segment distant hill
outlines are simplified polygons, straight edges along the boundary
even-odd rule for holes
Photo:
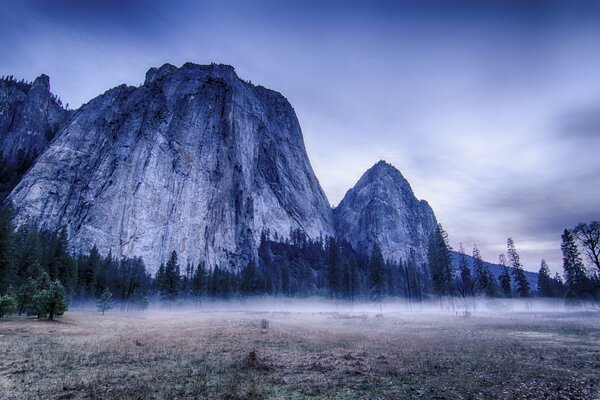
[[[532,272],[526,270],[525,274],[529,282],[532,291],[536,291],[538,282],[538,273]],[[503,270],[503,268],[501,265],[488,262],[485,262],[485,265],[489,268],[490,272],[494,275],[496,280]],[[460,253],[453,251],[452,254],[454,267],[458,269],[459,265],[459,261]],[[466,255],[469,265],[473,272],[473,259],[470,255]],[[508,267],[512,271],[512,267]]]

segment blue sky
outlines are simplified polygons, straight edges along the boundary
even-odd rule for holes
[[[476,241],[486,258],[494,262],[511,235],[529,269],[538,269],[540,258],[545,257],[555,272],[560,270],[560,234],[564,228],[600,217],[600,2],[584,1],[280,1],[92,1],[58,0],[0,1],[0,72],[31,80],[41,73],[49,74],[53,91],[74,108],[121,82],[138,86],[148,68],[168,62],[174,64],[219,62],[233,65],[240,77],[284,93],[294,107],[300,120],[312,165],[331,203],[335,205],[366,169],[382,158],[399,168],[412,185],[418,197],[427,199],[448,231],[453,245],[463,244],[469,250]]]

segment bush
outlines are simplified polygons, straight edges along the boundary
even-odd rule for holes
[[[17,299],[13,295],[9,294],[4,295],[0,296],[0,319],[6,316],[16,312],[18,304]]]

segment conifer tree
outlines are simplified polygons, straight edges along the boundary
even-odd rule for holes
[[[196,268],[192,277],[191,285],[191,289],[192,295],[196,297],[200,297],[204,295],[206,290],[207,284],[207,273],[205,265],[203,262],[200,262]]]
[[[546,262],[543,258],[541,261],[540,268],[538,274],[538,285],[537,290],[539,295],[545,297],[550,297],[554,296],[554,287],[555,285],[551,276],[550,275],[550,271]]]
[[[260,289],[260,278],[259,278],[255,262],[251,260],[247,265],[242,271],[240,286],[240,292],[245,295],[254,295],[259,293]]]
[[[499,254],[499,263],[503,266],[503,270],[498,279],[499,279],[500,285],[502,292],[505,297],[512,297],[512,291],[511,278],[506,259],[506,256],[503,254]]]
[[[341,265],[340,248],[335,238],[329,237],[327,241],[326,250],[326,255],[327,281],[331,296],[335,298],[339,296],[342,288],[341,279]]]
[[[513,276],[515,280],[516,284],[516,290],[520,297],[530,297],[530,287],[529,282],[524,272],[523,267],[520,261],[520,257],[515,247],[514,242],[512,238],[507,238],[507,248],[508,260],[513,269]]]
[[[495,294],[496,288],[493,277],[482,257],[480,251],[476,245],[474,245],[472,254],[473,260],[473,265],[475,272],[475,279],[478,289],[485,295],[492,298]]]
[[[369,263],[369,287],[371,299],[381,304],[387,290],[385,265],[379,244],[374,243]]]
[[[164,271],[164,275],[160,289],[161,296],[165,299],[170,300],[174,300],[179,295],[181,277],[180,274],[180,268],[178,263],[178,259],[176,251],[172,251],[170,258],[165,267]]]
[[[475,283],[472,278],[471,271],[461,242],[459,245],[459,269],[460,275],[457,280],[457,288],[460,294],[463,298],[475,295]]]
[[[564,283],[567,290],[567,296],[570,298],[582,297],[586,291],[588,281],[585,268],[582,261],[574,236],[568,229],[565,229],[561,238],[562,238],[561,249],[563,257]]]
[[[453,278],[454,274],[452,263],[451,252],[452,248],[450,247],[447,234],[440,223],[430,237],[428,248],[428,261],[434,290],[438,296],[453,295],[455,287]]]
[[[14,232],[14,228],[12,220],[13,216],[12,210],[10,206],[0,208],[0,293],[5,292],[15,278],[15,253]]]

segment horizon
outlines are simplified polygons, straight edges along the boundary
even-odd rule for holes
[[[497,263],[498,254],[506,250],[506,237],[513,237],[527,270],[537,271],[541,257],[547,260],[553,273],[561,270],[560,237],[563,229],[599,218],[597,206],[600,199],[597,149],[600,144],[600,83],[592,78],[600,65],[600,45],[593,40],[600,32],[600,4],[592,2],[491,2],[482,4],[464,1],[451,8],[438,1],[393,3],[382,1],[371,7],[355,2],[305,3],[282,4],[266,1],[251,5],[233,1],[209,7],[207,3],[182,2],[177,10],[164,1],[87,3],[60,1],[51,4],[40,0],[6,5],[0,11],[0,31],[6,39],[0,48],[7,57],[0,67],[0,74],[31,80],[43,73],[50,75],[52,92],[75,108],[118,84],[142,84],[147,70],[167,62],[179,66],[188,61],[200,64],[215,62],[232,65],[240,77],[281,93],[292,103],[300,123],[312,166],[332,208],[371,166],[381,159],[395,166],[410,183],[417,197],[428,202],[447,231],[454,248],[462,241],[468,254],[475,242],[488,262]]]

